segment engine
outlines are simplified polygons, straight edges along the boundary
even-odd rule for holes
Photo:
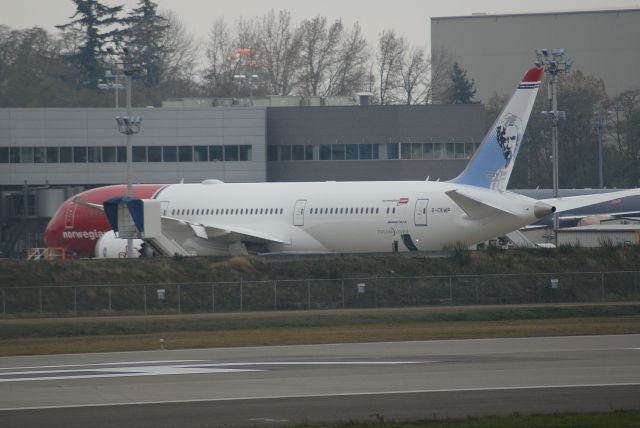
[[[123,258],[127,257],[127,239],[122,239],[115,237],[115,231],[111,230],[104,233],[102,237],[97,241],[95,249],[95,258]],[[133,257],[136,258],[140,257],[143,246],[143,241],[140,239],[133,239]]]

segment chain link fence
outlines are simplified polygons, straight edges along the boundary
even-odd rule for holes
[[[269,311],[426,306],[543,303],[574,303],[627,301],[640,300],[640,271],[621,271],[617,272],[586,272],[395,277],[251,281],[169,284],[84,285],[62,286],[0,286],[2,318],[15,318],[124,315]]]

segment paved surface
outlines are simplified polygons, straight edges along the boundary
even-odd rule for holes
[[[465,340],[212,349],[0,358],[0,426],[63,426],[67,427],[104,426],[173,426],[194,427],[286,425],[291,422],[308,422],[356,419],[392,419],[563,411],[592,411],[640,408],[640,335]]]

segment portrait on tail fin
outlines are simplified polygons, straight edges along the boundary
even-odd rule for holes
[[[512,114],[507,114],[501,124],[496,127],[496,140],[502,151],[505,162],[504,168],[507,168],[511,162],[514,153],[517,152],[517,145],[519,144],[520,126],[520,119],[516,116]]]

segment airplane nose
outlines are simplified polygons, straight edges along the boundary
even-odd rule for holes
[[[534,206],[534,215],[539,219],[544,217],[556,211],[555,207],[543,202],[536,202]]]

